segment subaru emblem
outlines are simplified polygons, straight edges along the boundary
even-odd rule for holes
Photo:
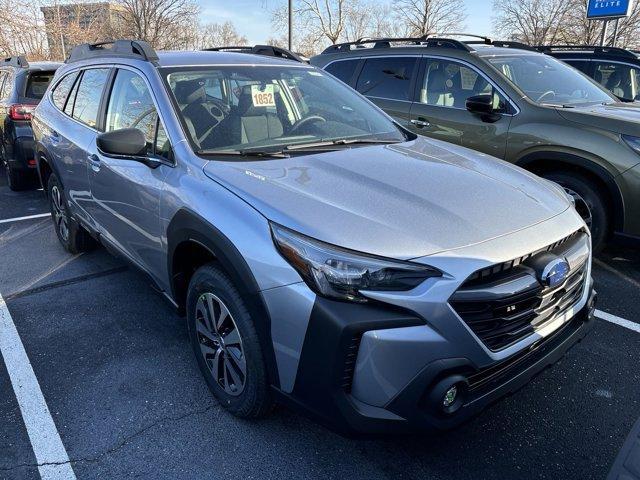
[[[544,268],[540,276],[540,281],[546,286],[551,287],[555,287],[563,283],[566,279],[570,271],[570,267],[567,261],[563,258],[556,258],[548,263]]]

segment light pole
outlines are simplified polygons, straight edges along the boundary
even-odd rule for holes
[[[292,51],[293,25],[293,0],[288,0],[288,49]]]

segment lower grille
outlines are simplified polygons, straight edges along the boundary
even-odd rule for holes
[[[571,266],[570,274],[560,285],[553,287],[544,287],[533,269],[529,267],[526,260],[514,267],[479,276],[475,274],[457,290],[450,300],[451,305],[474,333],[489,349],[496,351],[506,348],[529,335],[569,309],[580,299],[587,281],[589,249],[588,237],[583,233],[579,235],[572,235],[569,240],[554,244],[554,248],[545,251],[567,258]]]

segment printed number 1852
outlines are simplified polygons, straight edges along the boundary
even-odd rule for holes
[[[254,96],[254,104],[256,105],[260,105],[269,106],[274,104],[274,100],[273,95],[272,93],[255,93]]]

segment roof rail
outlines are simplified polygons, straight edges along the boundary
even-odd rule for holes
[[[468,51],[473,51],[470,47],[464,43],[454,39],[434,37],[429,37],[428,34],[420,37],[382,38],[362,38],[352,42],[346,42],[332,45],[326,48],[322,53],[323,54],[351,51],[352,49],[365,48],[365,45],[372,44],[372,49],[383,48],[390,48],[392,43],[408,43],[408,46],[415,45],[420,46],[433,47],[450,48]]]
[[[561,50],[569,51],[582,50],[587,50],[592,51],[597,54],[612,54],[629,58],[637,58],[637,55],[631,51],[623,48],[615,47],[584,45],[542,45],[534,47],[537,50],[544,53]]]
[[[126,57],[141,58],[147,61],[154,63],[158,61],[158,57],[155,51],[151,45],[145,41],[131,40],[118,40],[114,41],[107,41],[93,44],[85,43],[74,47],[65,63],[70,63],[87,59],[109,57]]]
[[[21,68],[26,68],[30,65],[24,55],[19,56],[13,56],[3,59],[1,65],[4,66],[11,66]]]
[[[470,45],[477,44],[483,44],[501,48],[514,48],[532,51],[538,51],[537,49],[531,46],[521,42],[511,41],[489,40],[490,43],[483,41],[466,41],[466,43]]]
[[[253,46],[229,46],[205,48],[204,51],[227,51],[269,56],[287,59],[303,63],[309,63],[306,59],[300,55],[289,50],[280,47],[267,45],[257,45]]]

